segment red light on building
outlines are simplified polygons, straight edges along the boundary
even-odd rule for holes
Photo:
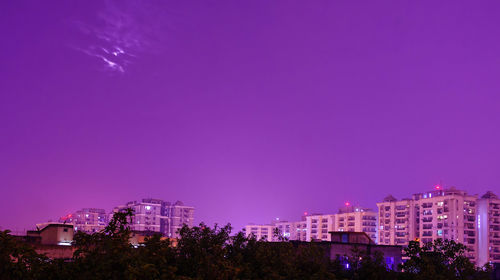
[[[435,188],[437,190],[438,190],[442,187],[440,185],[436,185]]]
[[[346,201],[345,206],[349,206],[350,204],[351,203],[347,202]]]

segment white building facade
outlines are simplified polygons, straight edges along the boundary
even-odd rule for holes
[[[471,261],[476,262],[478,254],[477,229],[476,217],[477,213],[477,197],[452,187],[448,189],[443,189],[438,185],[436,189],[429,192],[414,194],[411,199],[405,199],[398,201],[391,196],[386,197],[383,202],[377,203],[379,210],[379,234],[378,243],[386,245],[407,245],[409,241],[416,240],[422,243],[431,242],[439,238],[442,239],[454,240],[465,245],[469,250],[466,254]]]
[[[244,229],[246,236],[254,235],[259,239],[263,238],[268,241],[278,241],[280,235],[288,240],[313,241],[331,241],[331,236],[328,232],[337,231],[366,232],[375,242],[377,235],[377,213],[367,208],[349,206],[339,209],[338,214],[316,214],[304,215],[301,221],[287,222],[289,221],[275,221],[271,224],[265,225],[247,225]],[[277,237],[273,234],[275,229],[279,232]]]
[[[493,263],[500,263],[500,200],[496,195],[491,192],[488,192],[480,198],[477,203],[478,213],[477,218],[478,240],[478,264],[482,265],[488,262]]]

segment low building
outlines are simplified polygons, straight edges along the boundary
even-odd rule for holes
[[[74,248],[72,245],[74,233],[74,228],[72,224],[54,223],[44,223],[42,224],[37,224],[37,230],[28,230],[26,236],[16,236],[17,239],[30,244],[33,246],[37,253],[44,254],[49,258],[54,259],[69,259],[73,256]]]
[[[37,224],[37,230],[27,230],[27,237],[34,240],[40,237],[40,244],[45,245],[53,245],[70,246],[73,240],[74,232],[74,227],[72,224],[56,223],[44,223],[40,224]]]
[[[330,246],[330,259],[339,259],[346,267],[348,270],[349,257],[353,256],[353,251],[358,250],[364,254],[371,256],[377,253],[383,255],[387,268],[393,270],[398,270],[399,265],[402,263],[402,246],[394,245],[378,245],[371,239],[367,233],[363,232],[330,232],[331,237]]]

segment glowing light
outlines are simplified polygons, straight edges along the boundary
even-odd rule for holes
[[[437,190],[438,190],[442,187],[440,185],[436,185],[435,188]]]
[[[150,210],[151,208],[151,206],[147,205],[149,206],[145,206],[146,211],[147,210]]]
[[[307,216],[309,214],[306,212],[304,212],[304,216]]]
[[[351,204],[349,202],[345,202],[345,206],[349,206]]]

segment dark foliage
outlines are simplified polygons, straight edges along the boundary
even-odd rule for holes
[[[459,279],[489,279],[490,271],[490,267],[478,268],[475,267],[466,256],[467,248],[465,245],[456,242],[452,240],[446,240],[438,239],[431,243],[427,243],[422,246],[417,242],[413,241],[409,243],[408,247],[404,249],[404,254],[408,259],[401,267],[404,272],[403,279],[434,279],[438,280]]]

